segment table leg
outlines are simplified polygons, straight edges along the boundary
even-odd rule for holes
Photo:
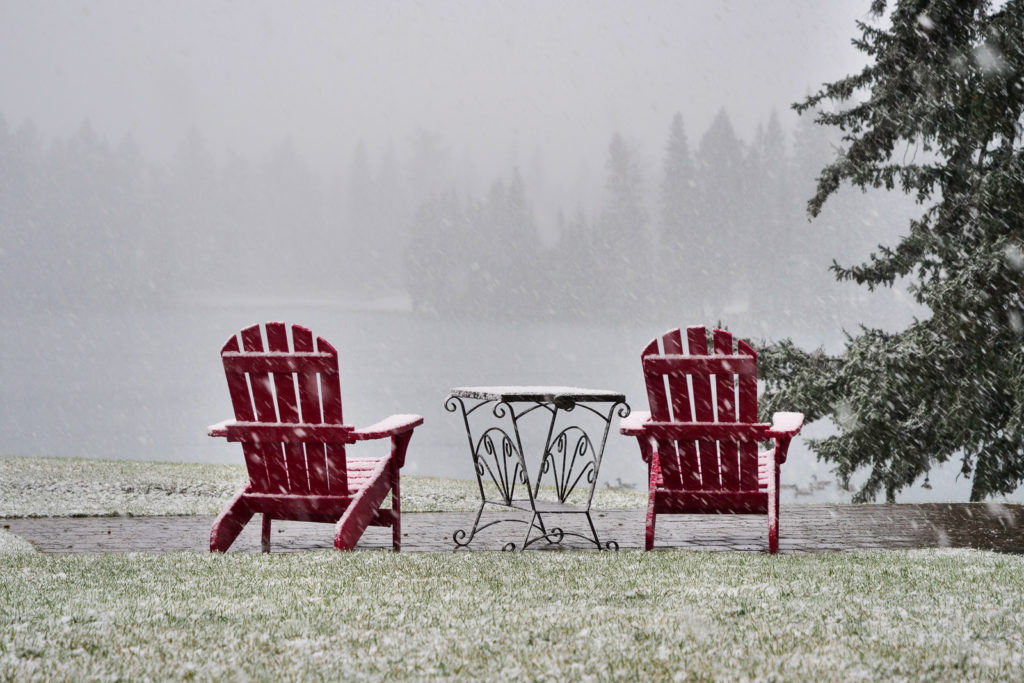
[[[594,544],[599,549],[619,549],[614,541],[602,544],[591,516],[590,509],[611,424],[615,414],[625,418],[630,412],[626,403],[612,403],[605,413],[581,402],[564,401],[560,406],[555,404],[540,466],[534,487],[534,500],[539,497],[541,485],[545,475],[549,475],[559,503],[567,504],[570,497],[579,485],[586,481],[587,493],[582,509],[548,514],[584,514],[591,532],[590,536],[574,532],[566,532],[560,535],[576,536]],[[596,447],[583,423],[569,424],[555,434],[559,408],[564,413],[568,413],[579,407],[598,417],[603,424],[601,437]]]
[[[527,471],[518,424],[520,418],[533,409],[518,413],[510,403],[482,400],[468,407],[461,397],[449,397],[445,403],[447,411],[461,413],[474,466],[474,470],[481,502],[470,531],[459,529],[453,536],[456,550],[467,547],[481,530],[504,521],[528,524],[525,542],[532,542],[529,537],[533,528],[539,528],[545,538],[548,534],[542,521],[537,517]],[[526,489],[533,518],[529,523],[522,519],[508,518],[480,524],[484,509],[489,505],[510,508],[514,506],[516,486],[520,484]],[[490,414],[500,423],[507,418],[511,423],[511,431],[500,426],[488,426],[477,438],[474,434],[470,418],[473,413],[493,403]],[[488,498],[487,488],[493,486],[498,498]],[[515,543],[507,543],[504,549],[515,550]]]

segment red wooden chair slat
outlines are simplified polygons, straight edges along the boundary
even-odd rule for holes
[[[688,471],[686,460],[691,454],[674,440],[660,440],[657,446],[661,479],[668,486],[682,486],[681,473]],[[664,382],[656,383],[660,386],[667,384],[668,408],[660,412],[668,419],[678,420],[680,414],[689,413],[689,401],[685,378],[670,374]],[[681,331],[674,329],[661,337],[662,354],[682,353]]]
[[[285,351],[272,350],[264,353],[255,352],[247,353],[232,353],[224,354],[224,359],[229,360],[237,370],[248,373],[264,372],[275,373],[286,373],[303,372],[326,373],[333,372],[336,365],[334,356],[330,354],[314,352],[306,353],[296,353]]]
[[[718,422],[734,422],[737,418],[737,409],[735,393],[735,375],[731,372],[715,372],[716,390],[716,416]],[[741,463],[739,459],[738,443],[724,439],[718,441],[720,467],[721,489],[731,491],[739,490]],[[713,350],[716,355],[733,357],[733,338],[731,333],[716,329],[713,333]]]
[[[724,330],[712,330],[712,355],[708,354],[707,331],[703,326],[687,327],[685,350],[679,328],[669,331],[646,346],[641,355],[651,414],[635,414],[623,421],[622,432],[638,438],[642,456],[649,465],[649,497],[645,549],[653,547],[656,515],[667,513],[767,513],[769,518],[769,552],[776,552],[778,540],[779,465],[784,462],[789,444],[802,425],[802,414],[776,413],[774,425],[757,423],[757,357],[750,345]],[[757,442],[775,439],[775,449],[758,454]]]
[[[299,424],[299,413],[293,371],[285,371],[276,368],[273,374],[275,391],[280,422],[291,424]],[[304,443],[283,443],[288,479],[289,493],[302,494],[310,494]],[[289,346],[286,327],[283,323],[266,323],[267,344],[270,352],[285,353],[289,352]],[[286,365],[285,368],[298,367],[297,365]]]
[[[703,373],[694,373],[689,375],[693,390],[694,413],[697,422],[714,422],[714,402],[712,394],[710,376]],[[708,440],[698,440],[701,482],[701,488],[706,490],[717,489],[720,483],[717,442]],[[687,334],[689,352],[691,356],[706,356],[708,352],[705,327],[687,327]]]
[[[757,397],[757,377],[756,370],[752,373],[739,375],[737,395],[738,401],[738,412],[737,421],[745,423],[754,423],[758,420]],[[758,468],[752,464],[759,461],[757,443],[744,442],[739,445],[741,469],[739,487],[743,490],[756,490],[759,484]],[[756,358],[756,354],[746,341],[739,340],[737,346],[737,353]]]
[[[269,551],[271,519],[282,519],[335,523],[335,548],[353,548],[368,525],[391,526],[393,549],[400,549],[400,498],[399,473],[413,429],[423,422],[419,415],[396,415],[361,431],[343,424],[337,350],[321,338],[314,339],[309,329],[296,325],[291,327],[291,347],[287,325],[273,322],[246,328],[223,345],[222,358],[236,418],[210,427],[209,434],[242,443],[250,479],[216,520],[211,532],[210,551],[226,551],[254,514],[263,514],[263,549]],[[346,444],[381,438],[391,439],[391,450],[384,458],[346,460]],[[390,492],[391,508],[381,507]]]
[[[323,407],[323,421],[328,424],[343,424],[340,378],[336,371],[332,374],[323,374],[320,378],[321,395]],[[345,459],[345,448],[343,444],[325,443],[327,468],[327,487],[333,493],[349,491],[350,486],[347,479],[347,470],[344,465]],[[330,353],[337,357],[337,350],[323,339],[318,337],[316,341],[318,351],[324,353]]]
[[[299,396],[299,405],[303,423],[319,423],[324,422],[321,410],[319,380],[316,373],[304,372],[298,374],[297,381]],[[314,494],[327,495],[331,493],[327,475],[328,468],[325,444],[305,444],[307,460],[307,473],[310,492]],[[314,353],[313,337],[310,330],[299,326],[293,326],[292,336],[295,351],[305,353]]]
[[[249,390],[248,381],[245,373],[237,370],[233,364],[224,363],[225,371],[233,408],[237,421],[255,421],[256,417]],[[254,490],[265,491],[269,488],[269,479],[263,449],[254,444],[244,444],[243,452],[250,479]],[[236,336],[232,336],[222,348],[222,356],[226,353],[236,353],[240,351],[238,340]]]
[[[249,384],[256,418],[258,422],[277,422],[277,413],[272,388],[272,377],[266,372],[248,373]],[[266,466],[269,483],[266,493],[288,493],[287,473],[281,444],[273,443],[266,444],[258,442],[255,447],[261,454]],[[250,352],[264,352],[263,340],[259,326],[255,325],[241,331],[243,351]],[[226,358],[225,363],[229,362]]]

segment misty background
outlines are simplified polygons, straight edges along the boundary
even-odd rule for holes
[[[900,194],[842,192],[812,224],[804,213],[818,173],[836,152],[835,135],[790,112],[789,105],[822,83],[863,67],[849,42],[867,2],[351,3],[72,2],[42,5],[0,0],[0,348],[0,453],[237,463],[238,448],[205,437],[205,428],[231,412],[217,351],[242,326],[272,318],[305,325],[340,348],[347,418],[364,424],[394,412],[419,412],[428,419],[411,443],[407,473],[472,477],[460,424],[442,406],[449,387],[468,384],[568,384],[624,391],[634,409],[647,409],[638,352],[668,327],[722,322],[742,338],[793,338],[805,348],[841,349],[844,331],[861,323],[895,329],[927,311],[916,308],[901,286],[875,293],[832,279],[829,264],[857,262],[901,232],[920,208]],[[800,446],[782,473],[790,496],[803,500],[847,496],[814,483],[831,479],[828,470]],[[641,485],[645,473],[634,443],[613,435],[600,476],[605,481]],[[967,499],[967,488],[952,467],[898,499]],[[813,425],[804,434],[826,433],[829,425]]]

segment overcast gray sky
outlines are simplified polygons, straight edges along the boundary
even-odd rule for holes
[[[814,86],[857,69],[862,61],[850,45],[855,20],[866,18],[868,0],[832,0],[621,2],[404,1],[400,2],[138,1],[37,2],[0,0],[0,111],[14,127],[31,118],[46,137],[70,135],[88,117],[99,132],[115,142],[128,132],[156,159],[170,155],[192,125],[200,129],[214,151],[229,149],[257,157],[286,136],[316,164],[346,164],[356,139],[363,137],[372,151],[391,143],[401,152],[417,125],[442,134],[457,159],[467,156],[483,167],[543,150],[551,173],[561,162],[569,173],[583,158],[601,160],[613,130],[639,142],[647,155],[659,157],[673,112],[681,111],[694,142],[719,108],[725,106],[745,139],[773,107],[787,117],[787,106]]]

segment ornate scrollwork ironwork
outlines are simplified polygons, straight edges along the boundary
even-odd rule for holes
[[[449,396],[445,403],[447,412],[461,412],[482,501],[470,530],[461,529],[454,532],[455,550],[465,549],[480,531],[495,524],[514,522],[528,525],[525,536],[520,542],[507,542],[502,549],[508,551],[523,550],[541,541],[550,545],[561,544],[566,537],[573,536],[586,540],[600,550],[619,550],[616,541],[601,542],[590,513],[590,506],[605,445],[614,415],[625,418],[631,411],[624,402],[605,403],[606,408],[599,410],[570,396],[560,396],[548,401],[518,401],[528,405],[524,408],[514,401],[497,400],[467,394],[480,400],[467,405],[463,396]],[[541,466],[535,482],[531,481],[520,439],[520,420],[533,411],[549,412],[550,419]],[[560,412],[573,412],[577,407],[603,421],[600,440],[595,442],[582,426],[568,426],[553,436]],[[583,514],[589,527],[589,534],[545,525],[545,517],[552,514]],[[481,524],[481,516],[489,505],[526,510],[527,502],[534,515],[530,519],[507,517]],[[541,508],[536,504],[541,485],[549,476],[561,508]],[[487,412],[504,427],[492,426],[481,433],[470,429],[470,416],[478,411]],[[584,505],[574,508],[566,503],[583,481],[590,487]],[[516,484],[525,487],[528,497],[515,501]]]
[[[497,489],[498,493],[505,505],[510,505],[513,499],[516,483],[527,482],[527,476],[521,466],[521,459],[515,444],[505,431],[497,427],[493,427],[484,432],[474,450],[473,455],[478,474],[482,477],[486,474]],[[500,436],[500,449],[495,446],[493,435]]]
[[[550,473],[559,502],[565,503],[580,481],[585,477],[588,484],[593,485],[596,480],[596,460],[597,454],[589,437],[584,430],[576,426],[571,426],[562,430],[553,440],[545,453],[541,469],[541,477]]]
[[[475,534],[475,526],[471,535],[463,529],[456,530],[453,535],[453,540],[456,546],[456,549],[467,547]]]
[[[448,396],[444,403],[445,411],[452,412],[456,412],[461,406],[464,412],[464,404],[461,398],[453,396]]]

